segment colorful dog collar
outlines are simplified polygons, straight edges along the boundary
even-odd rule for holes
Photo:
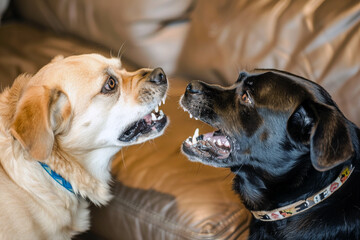
[[[341,187],[350,176],[354,169],[352,165],[348,166],[345,166],[338,177],[328,186],[305,200],[301,200],[292,204],[276,209],[268,211],[251,211],[254,217],[262,221],[274,221],[279,220],[290,217],[305,211],[316,205],[326,199]]]
[[[58,174],[50,168],[47,164],[40,162],[39,163],[43,168],[55,181],[61,185],[66,189],[72,193],[75,194],[73,190],[72,185],[60,175]]]

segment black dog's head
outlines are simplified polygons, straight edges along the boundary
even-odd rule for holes
[[[198,81],[194,81],[189,84],[180,102],[183,108],[196,118],[212,126],[218,130],[214,132],[195,136],[184,141],[181,149],[191,160],[217,167],[226,167],[233,168],[245,165],[255,168],[265,169],[267,174],[274,176],[279,176],[288,172],[300,163],[298,159],[310,159],[314,168],[319,171],[326,171],[348,160],[353,154],[354,150],[349,130],[350,122],[345,118],[329,95],[322,87],[315,83],[300,77],[276,70],[257,70],[251,73],[241,73],[233,86],[227,88]]]

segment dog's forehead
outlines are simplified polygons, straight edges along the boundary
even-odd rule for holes
[[[65,68],[74,71],[75,75],[76,73],[85,74],[98,74],[105,71],[106,70],[113,69],[113,70],[117,69],[121,69],[121,61],[117,58],[107,58],[97,54],[88,54],[84,55],[72,56],[64,59],[63,62]]]
[[[27,85],[27,87],[36,86],[43,86],[52,89],[58,89],[65,93],[69,98],[71,102],[75,102],[85,104],[91,100],[92,98],[100,93],[103,86],[111,73],[115,74],[117,71],[121,71],[121,61],[116,58],[107,58],[97,54],[85,54],[83,55],[77,55],[68,57],[61,59],[54,59],[53,61],[46,65],[35,74]]]
[[[327,104],[333,104],[330,95],[319,85],[307,79],[282,71],[270,69],[257,69],[247,73],[240,73],[238,81],[242,81],[244,85],[250,85],[254,91],[254,94],[258,104],[269,106],[270,103],[276,110],[277,108],[285,110],[296,106],[306,99],[315,100]]]
[[[102,86],[105,80],[106,74],[121,69],[121,63],[119,59],[115,58],[107,58],[97,54],[86,54],[82,55],[71,56],[63,59],[53,61],[49,64],[45,66],[33,77],[33,85],[45,85],[49,87],[59,87],[65,90],[67,89],[71,92],[70,88],[81,88],[87,91],[93,91],[91,90]]]

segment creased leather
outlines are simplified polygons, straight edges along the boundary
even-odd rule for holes
[[[229,85],[235,81],[240,71],[256,68],[274,68],[291,72],[317,82],[328,90],[348,118],[358,124],[360,123],[360,87],[360,54],[360,1],[319,0],[295,1],[262,0],[258,1],[234,0],[217,1],[213,0],[199,0],[191,16],[192,23],[178,63],[177,73],[191,79],[198,79],[213,83],[218,83]]]
[[[142,0],[75,0],[77,1],[69,0],[14,0],[14,5],[21,16],[27,20],[31,21],[61,33],[68,33],[109,48],[114,56],[118,54],[125,54],[129,60],[138,65],[147,67],[160,66],[169,73],[174,70],[175,64],[188,30],[188,13],[192,8],[193,0],[172,1],[166,0],[158,0],[154,1]]]

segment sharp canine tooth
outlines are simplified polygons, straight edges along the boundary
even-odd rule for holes
[[[192,140],[192,144],[196,144],[197,142],[196,138],[193,137]]]
[[[162,100],[162,103],[165,104],[165,96]]]
[[[199,119],[195,117],[195,120],[199,120]]]
[[[222,143],[220,139],[218,139],[217,142],[218,145],[222,145]]]
[[[229,147],[230,147],[229,141],[228,143],[227,140],[224,144],[224,146]]]
[[[197,127],[194,133],[193,138],[194,139],[196,139],[199,135],[199,130]]]
[[[192,118],[193,117],[191,113],[190,114],[190,118]]]
[[[154,113],[151,113],[151,117],[152,121],[158,120],[157,119]]]
[[[158,106],[161,106],[161,102],[159,102]]]
[[[158,116],[158,120],[162,119],[164,116],[164,114],[162,110],[160,110],[160,115]]]
[[[159,111],[159,107],[157,106],[156,105],[155,112],[157,113]]]

